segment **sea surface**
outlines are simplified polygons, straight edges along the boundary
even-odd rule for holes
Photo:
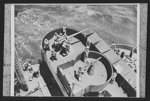
[[[33,64],[38,62],[36,60],[41,58],[41,42],[45,35],[51,31],[57,28],[62,27],[62,24],[80,31],[86,28],[89,28],[98,33],[100,37],[104,39],[104,41],[110,45],[113,41],[114,41],[119,44],[125,44],[133,46],[137,46],[137,6],[135,5],[73,5],[69,4],[71,5],[15,5],[15,47],[18,53],[20,59],[23,61],[28,58],[32,59],[33,60]]]

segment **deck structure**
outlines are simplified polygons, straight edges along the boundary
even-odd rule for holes
[[[60,34],[64,33],[64,29],[59,28],[50,32],[43,38],[42,45],[41,54],[42,60],[40,64],[32,65],[32,68],[40,71],[40,75],[39,78],[34,79],[31,81],[29,81],[29,77],[31,73],[28,72],[30,71],[26,71],[22,74],[25,76],[25,80],[27,81],[27,85],[29,86],[29,90],[27,92],[23,92],[21,96],[73,96],[80,97],[87,96],[110,97],[110,96],[115,97],[136,97],[136,74],[133,69],[133,66],[129,62],[131,59],[135,60],[137,59],[136,55],[137,53],[135,49],[134,54],[128,61],[124,61],[114,50],[113,45],[109,46],[98,34],[93,31],[89,29],[85,29],[81,31],[79,31],[69,28],[65,28],[65,37],[60,38],[58,41],[62,42],[69,39],[70,45],[69,52],[64,57],[61,53],[60,50],[56,51],[52,48],[55,41],[55,33]],[[131,48],[127,47],[122,47],[122,45],[115,45],[116,49],[120,49],[120,52],[124,51],[129,56]],[[75,76],[81,67],[86,68],[80,77],[80,79]],[[54,51],[56,57],[52,61],[52,51]],[[93,63],[91,68],[88,63]],[[134,66],[137,66],[136,62]]]

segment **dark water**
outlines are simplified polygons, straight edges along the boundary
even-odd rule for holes
[[[137,24],[137,14],[136,5],[110,5],[112,6],[104,5],[87,5],[89,6],[83,5],[27,5],[21,6],[23,5],[18,5],[16,6],[15,7],[15,22],[16,48],[20,58],[24,61],[27,57],[28,58],[34,59],[35,64],[36,63],[38,58],[41,58],[40,51],[41,53],[41,42],[45,35],[49,32],[56,28],[61,27],[63,24],[69,27],[70,27],[74,28],[78,30],[82,30],[85,28],[89,28],[95,31],[96,32],[109,44],[114,40],[116,43],[125,44],[136,46],[136,38],[137,34],[136,30]]]

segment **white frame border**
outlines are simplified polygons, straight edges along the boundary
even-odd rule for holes
[[[15,49],[14,40],[15,42],[14,35],[14,19],[15,21],[14,16],[15,16],[14,13],[15,15],[14,10],[15,12],[14,8],[14,4],[11,4],[11,29],[10,27],[11,31],[11,96],[14,96],[14,58],[15,60],[14,55],[14,49],[15,51],[14,47]]]
[[[140,3],[83,3],[85,4],[79,3],[70,3],[66,4],[62,3],[42,3],[26,4],[19,3],[15,4],[11,4],[11,94],[9,95],[14,96],[14,58],[15,60],[14,56],[15,44],[14,46],[15,42],[14,33],[15,33],[14,30],[15,32],[14,28],[14,24],[15,18],[14,20],[15,12],[14,14],[15,10],[15,5],[137,5],[137,64],[138,62],[137,66],[138,64],[137,69],[137,74],[136,83],[137,89],[136,93],[137,91],[136,97],[140,97],[140,88],[139,90],[140,80],[139,82],[140,78],[140,73],[139,75],[140,71],[139,69],[140,61],[139,62],[140,56],[139,48],[140,40]]]

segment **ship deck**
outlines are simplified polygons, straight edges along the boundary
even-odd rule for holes
[[[127,97],[127,96],[126,92],[125,94],[122,88],[120,86],[119,88],[117,82],[113,82],[113,84],[109,84],[103,89],[106,90],[110,93],[112,97]]]
[[[41,97],[39,96],[43,97],[41,96],[48,96],[46,97],[50,96],[51,96],[51,95],[48,89],[46,84],[41,75],[40,74],[38,78],[33,78],[32,81],[29,81],[29,79],[32,75],[33,74],[28,71],[24,71],[23,73],[27,82],[29,89],[27,92],[23,92],[23,90],[21,94],[23,94],[20,96],[36,96]],[[35,65],[31,65],[33,69],[33,71],[37,71],[39,68],[39,64],[33,64]],[[40,88],[34,92],[32,92],[35,88]]]
[[[95,65],[95,69],[94,73],[95,72],[93,76],[89,76],[86,72],[82,77],[82,81],[78,81],[74,76],[74,70],[78,70],[79,67],[82,66],[84,67],[86,64],[80,60],[75,64],[75,65],[64,70],[62,72],[71,85],[70,86],[72,89],[72,84],[75,84],[72,92],[75,93],[79,92],[80,91],[91,85],[100,85],[105,83],[107,78],[107,74],[104,64],[99,61],[94,64]],[[67,56],[63,57],[58,53],[57,52],[57,56],[56,54],[58,60],[54,61],[51,61],[50,58],[51,54],[50,56],[50,51],[47,51],[46,53],[47,59],[50,63],[56,74],[57,72],[57,67],[60,65],[72,60],[75,60],[76,57],[84,51],[85,47],[81,42],[78,42],[78,43],[71,45],[70,53]],[[72,42],[79,41],[76,38],[72,38],[71,40]],[[96,59],[91,59],[89,60],[93,61]]]
[[[100,36],[96,33],[93,34],[89,36],[89,40],[93,43],[100,53],[107,57],[112,64],[115,69],[116,69],[118,73],[122,75],[133,88],[136,88],[136,81],[135,83],[136,79],[136,76],[132,69],[132,68],[125,63],[123,59],[119,58],[121,57],[117,55],[105,41],[104,43],[104,40],[100,38]],[[81,53],[84,49],[85,46],[80,42],[77,43],[71,46],[71,51],[68,56],[65,57],[65,58],[58,54],[60,53],[57,53],[57,55],[58,60],[57,61],[53,61],[53,62],[49,59],[50,57],[50,52],[48,51],[46,52],[47,60],[49,61],[53,68],[56,74],[57,70],[57,66],[64,63],[68,61],[74,60],[75,56],[76,56]],[[115,81],[114,84],[110,84],[104,89],[106,89],[110,92],[112,96],[121,97],[127,97],[127,96],[124,92],[122,88],[117,85]],[[78,41],[77,39],[73,38],[72,42]],[[86,79],[88,82],[93,80],[88,79],[88,80]],[[117,94],[113,94],[117,91],[119,92]],[[101,75],[100,72],[99,75],[96,76],[99,77]],[[101,70],[101,72],[104,71],[106,70]],[[71,78],[70,82],[72,80]],[[52,41],[51,39],[50,41]],[[100,67],[102,67],[101,65]],[[71,73],[71,70],[70,71]]]
[[[124,71],[123,69],[119,71],[124,72],[126,70],[127,72],[123,73],[125,74],[122,73],[124,77],[131,85],[135,90],[136,88],[136,82],[137,76],[136,78],[137,73],[133,70],[136,69],[137,69],[137,54],[134,53],[132,57],[133,58],[127,58],[124,60],[123,58],[123,60],[127,65],[129,69],[128,70],[128,72],[126,68],[125,70],[124,68]],[[130,51],[125,49],[119,49],[121,54],[121,52],[125,52],[126,55],[129,55],[130,53]]]
[[[111,50],[111,47],[104,41],[103,40],[97,33],[92,34],[94,35],[89,36],[89,38],[93,43],[95,42],[99,42],[99,43],[95,45],[101,53],[107,57],[113,65],[113,66],[117,71],[117,72],[121,74],[134,89],[136,89],[137,85],[136,87],[136,82],[137,76],[135,72],[134,73],[134,68],[130,67],[134,64],[131,64],[130,62],[131,66],[127,65],[129,64],[130,60],[126,59],[126,61],[124,61],[124,60],[120,58],[120,56],[116,54],[112,48]],[[130,51],[124,48],[120,48],[118,47],[120,51],[120,53],[123,52],[125,52],[126,55],[129,55]],[[137,68],[137,63],[136,58],[137,60],[137,55],[138,54],[134,53],[131,59],[134,61],[135,61],[135,64]]]

